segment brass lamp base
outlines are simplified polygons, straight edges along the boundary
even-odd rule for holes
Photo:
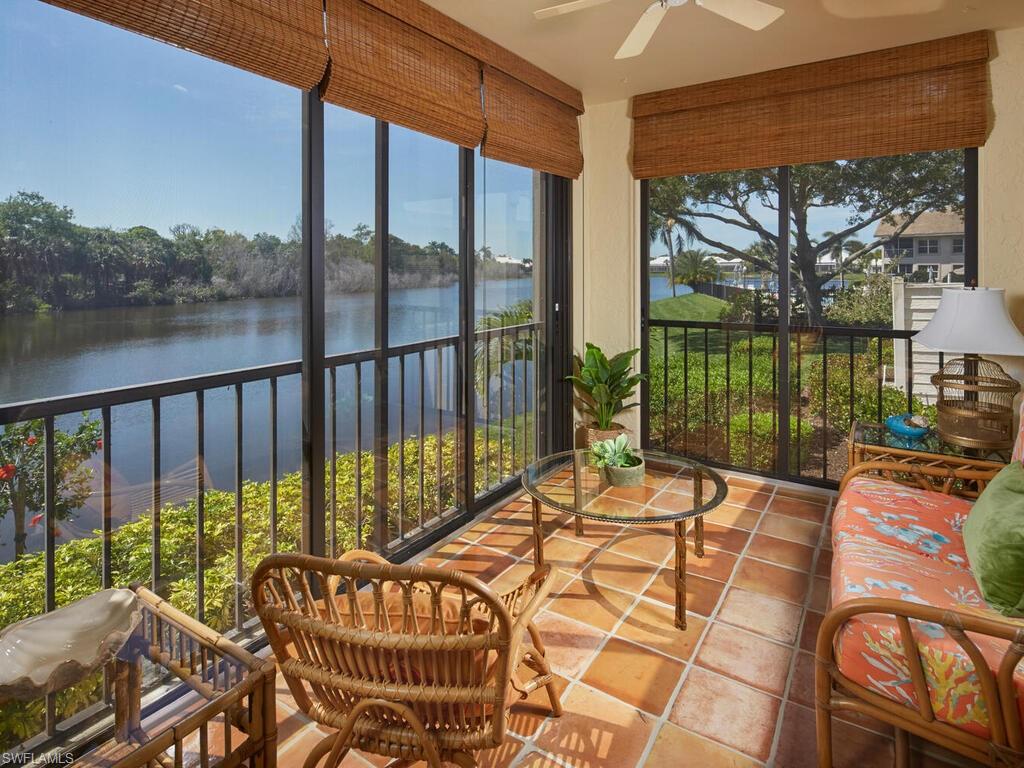
[[[997,363],[972,355],[948,361],[941,371],[932,376],[931,380],[938,392],[937,409],[938,416],[937,432],[944,441],[975,450],[1000,450],[1012,447],[1016,438],[1013,428],[1014,414],[1012,406],[1013,400],[1020,387]]]

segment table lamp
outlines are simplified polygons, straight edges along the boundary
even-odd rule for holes
[[[1024,337],[1013,323],[1006,308],[1004,290],[980,288],[945,288],[934,316],[913,338],[914,342],[934,350],[961,355],[947,362],[931,379],[937,391],[938,434],[943,440],[968,448],[985,451],[1005,449],[1013,445],[1015,436],[1013,428],[1013,400],[1021,386],[996,363],[980,355],[1024,356]]]

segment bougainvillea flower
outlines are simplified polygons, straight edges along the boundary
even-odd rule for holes
[[[37,441],[37,437],[34,435],[29,435],[26,440],[26,445],[31,446],[35,445]]]
[[[39,525],[43,518],[45,514],[41,513],[33,516],[30,521],[30,527],[35,527]]]
[[[15,476],[16,472],[16,468],[14,464],[7,464],[0,467],[0,480],[10,480]]]
[[[97,449],[102,449],[103,447],[103,441],[102,439],[98,439],[95,444]]]

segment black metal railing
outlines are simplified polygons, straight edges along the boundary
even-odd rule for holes
[[[92,591],[141,581],[215,629],[238,634],[254,629],[247,587],[250,572],[266,553],[300,549],[303,511],[298,452],[302,426],[294,401],[302,364],[290,362],[0,406],[0,433],[40,419],[42,458],[38,468],[45,491],[41,509],[25,509],[29,515],[42,514],[43,540],[0,565],[12,576],[38,568],[43,577],[40,600],[27,599],[25,609],[6,611],[0,625],[53,610]],[[367,546],[405,558],[432,541],[448,523],[455,526],[504,493],[538,452],[543,324],[531,323],[475,332],[474,369],[464,370],[463,341],[457,336],[325,357],[326,497],[322,505],[327,554]],[[69,468],[57,448],[85,413],[98,417],[100,438],[93,453],[75,460],[90,467],[88,503],[98,520],[94,533],[72,540],[58,532],[68,510],[61,508],[63,480]],[[52,738],[69,718],[81,716],[82,705],[58,706],[57,696],[50,696],[39,728]],[[132,434],[131,460],[148,464],[143,481],[127,483],[118,465],[129,429]],[[96,582],[73,577],[69,562],[79,556],[96,562]],[[167,472],[168,455],[190,454],[188,470]],[[471,409],[465,407],[465,376],[472,376],[476,395]],[[124,408],[145,416],[124,422]],[[86,709],[103,705],[93,697]],[[381,375],[389,384],[374,386]]]
[[[790,362],[788,377],[779,369],[780,335],[777,323],[735,323],[650,319],[647,419],[649,445],[670,452],[698,458],[717,465],[834,487],[846,469],[845,437],[853,420],[881,421],[893,412],[920,411],[926,405],[914,393],[912,331],[795,325],[789,326]],[[896,345],[903,345],[902,375],[896,381]],[[789,445],[780,446],[781,422],[788,416]],[[788,398],[782,394],[788,380]],[[788,401],[788,414],[781,413]]]

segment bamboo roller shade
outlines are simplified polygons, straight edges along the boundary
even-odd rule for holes
[[[481,105],[479,64],[476,60],[421,31],[359,0],[328,0],[327,7],[329,49],[332,63],[322,97],[326,101],[468,147],[479,146],[485,131]]]
[[[487,132],[480,153],[485,157],[525,166],[569,178],[578,178],[583,166],[583,157],[579,145],[578,113],[574,108],[547,96],[502,72],[489,67],[484,67],[484,89]]]
[[[633,99],[633,174],[639,178],[796,164],[976,146],[984,144],[989,128],[988,58],[990,33],[981,31],[953,37],[639,96]]]
[[[328,59],[323,33],[322,0],[91,0],[45,0],[50,4],[154,38],[304,90],[314,87],[322,78]]]

